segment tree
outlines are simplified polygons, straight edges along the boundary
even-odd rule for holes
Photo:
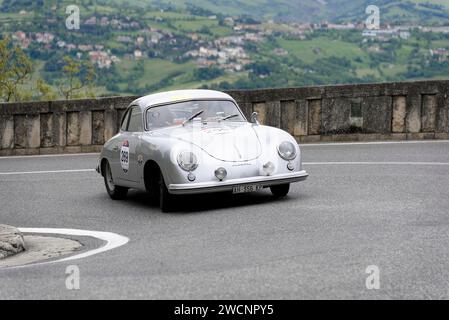
[[[272,66],[276,65],[270,61],[258,61],[250,64],[246,66],[247,69],[253,71],[251,72],[255,74],[258,76],[266,76],[270,75],[273,71],[274,67]]]
[[[195,79],[200,80],[211,80],[223,75],[224,71],[216,67],[213,67],[209,68],[199,68],[194,70],[193,74]]]
[[[66,78],[59,83],[59,90],[64,97],[68,100],[74,97],[80,97],[82,89],[86,89],[90,92],[87,93],[88,96],[93,96],[92,88],[95,78],[95,71],[93,65],[89,62],[78,61],[66,55],[63,59],[64,64],[62,68],[62,72]]]
[[[37,81],[37,87],[39,94],[39,100],[47,101],[54,100],[57,98],[57,94],[54,91],[52,87],[41,78],[40,77]]]
[[[21,100],[25,95],[26,93],[20,88],[30,76],[33,70],[32,62],[24,52],[18,47],[13,45],[9,37],[6,37],[2,40],[0,40],[0,99],[8,102]]]

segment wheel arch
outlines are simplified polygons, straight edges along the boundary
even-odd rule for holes
[[[161,167],[159,165],[155,160],[150,159],[145,162],[143,174],[145,188],[147,191],[151,191],[153,186],[154,187],[158,185],[156,184],[160,181],[156,180],[150,178],[152,177],[158,176],[158,174],[162,173]]]
[[[105,165],[108,161],[109,160],[105,157],[104,157],[100,160],[99,173],[102,174],[100,175],[104,177],[104,167]]]

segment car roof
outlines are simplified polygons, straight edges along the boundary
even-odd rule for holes
[[[182,101],[212,99],[221,99],[235,101],[230,95],[219,91],[199,89],[193,89],[191,90],[180,90],[168,91],[144,96],[133,101],[131,105],[137,105],[141,107],[141,108],[145,108],[149,106],[162,104],[171,103]]]

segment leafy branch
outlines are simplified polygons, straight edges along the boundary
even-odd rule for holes
[[[66,100],[76,97],[79,92],[83,89],[89,89],[89,95],[92,96],[93,95],[92,88],[95,78],[95,71],[93,66],[90,62],[82,61],[78,61],[66,55],[63,59],[64,65],[61,72],[65,75],[65,81],[60,82],[58,87],[60,92]]]

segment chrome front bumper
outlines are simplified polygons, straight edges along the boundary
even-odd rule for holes
[[[267,187],[275,185],[297,182],[307,179],[308,174],[304,169],[302,171],[284,174],[280,174],[272,176],[260,176],[227,180],[220,182],[219,181],[195,183],[179,184],[169,184],[168,189],[171,194],[194,194],[215,192],[228,191],[232,191],[233,187],[236,186],[252,184],[258,184]]]

